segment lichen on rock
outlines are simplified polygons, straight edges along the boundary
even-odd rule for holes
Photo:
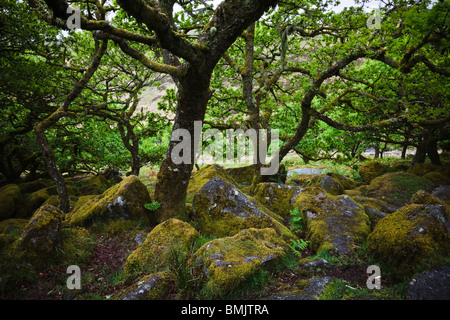
[[[152,217],[144,205],[151,202],[150,196],[146,187],[137,176],[129,176],[119,183],[105,191],[102,195],[91,199],[84,203],[76,207],[70,214],[68,218],[69,226],[87,226],[95,222],[103,222],[118,219],[142,220],[144,222],[152,222]]]
[[[306,221],[306,235],[310,243],[310,248],[315,252],[329,251],[346,255],[352,253],[354,244],[365,241],[370,231],[370,225],[369,218],[362,207],[346,195],[336,196],[330,195],[320,188],[312,187],[307,187],[298,195],[294,205],[299,208],[303,219]]]
[[[370,161],[365,163],[359,168],[358,172],[362,180],[365,184],[369,184],[373,179],[382,175],[388,172],[390,167],[383,163],[373,160],[375,161]]]
[[[52,259],[56,251],[56,247],[60,239],[60,229],[62,224],[63,214],[59,209],[51,205],[47,204],[39,208],[34,214],[24,229],[19,239],[14,243],[14,247],[29,261],[38,268],[47,265]]]
[[[209,236],[220,237],[231,236],[237,233],[241,230],[249,228],[274,228],[280,235],[289,231],[283,224],[283,219],[279,216],[266,208],[256,200],[244,194],[233,184],[225,180],[216,177],[207,182],[194,197],[193,206],[193,214],[199,223],[202,233]]]
[[[259,229],[251,228],[243,230],[231,237],[227,237],[214,240],[203,245],[194,255],[192,259],[196,265],[200,265],[207,278],[206,289],[213,298],[223,298],[233,291],[238,289],[246,281],[262,269],[270,269],[289,251],[289,245],[281,239],[275,230],[271,228]]]
[[[124,266],[124,272],[128,274],[139,273],[143,271],[163,271],[169,268],[174,250],[180,252],[188,252],[195,240],[199,237],[199,233],[189,224],[177,219],[169,219],[162,223],[157,225],[147,236],[144,242],[130,254]]]
[[[123,290],[113,297],[112,300],[162,300],[167,298],[169,292],[170,286],[170,277],[169,273],[165,272],[160,272],[148,275],[141,278],[134,284]]]
[[[383,219],[379,221],[373,232],[369,236],[367,242],[367,249],[369,254],[377,261],[389,268],[394,278],[401,280],[404,277],[411,276],[414,272],[418,272],[422,268],[429,262],[433,260],[437,261],[440,257],[444,257],[450,253],[450,225],[449,214],[445,207],[440,205],[412,204],[406,206]]]
[[[256,188],[253,194],[254,199],[258,201],[270,210],[282,217],[289,217],[289,212],[293,209],[293,205],[298,194],[302,191],[302,187],[290,186],[284,184],[280,184],[272,182],[266,182],[264,183],[259,183]]]

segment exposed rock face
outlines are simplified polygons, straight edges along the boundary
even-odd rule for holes
[[[284,232],[288,232],[288,229],[282,225],[283,219],[266,208],[255,200],[241,192],[235,185],[225,180],[216,177],[207,182],[194,197],[193,206],[193,213],[200,225],[202,232],[207,235],[218,237],[231,236],[237,233],[241,230],[249,228],[265,228],[270,227],[275,229],[280,235]]]
[[[294,186],[289,186],[284,184],[280,184],[271,182],[261,183],[258,184],[253,196],[254,198],[270,210],[282,217],[289,217],[289,213],[294,207],[293,205],[298,194],[301,192],[302,188]]]
[[[450,300],[450,266],[443,266],[432,270],[428,270],[421,273],[414,277],[408,285],[406,291],[406,295],[408,299],[413,300]]]
[[[233,236],[214,240],[202,246],[194,255],[193,260],[195,264],[201,266],[208,280],[206,285],[209,291],[214,298],[226,297],[226,295],[237,288],[252,276],[262,269],[267,269],[271,267],[288,252],[289,245],[279,237],[275,230],[271,228],[261,229],[256,229],[253,228],[244,230]]]
[[[334,251],[339,254],[350,254],[355,243],[362,242],[366,239],[370,231],[370,225],[369,218],[362,207],[346,195],[338,196],[332,196],[320,188],[308,187],[303,190],[297,197],[294,205],[299,208],[307,226],[307,238],[311,241],[310,248],[316,252],[327,251]]]
[[[400,279],[407,276],[411,276],[415,272],[426,267],[427,261],[435,260],[446,256],[450,251],[450,224],[449,215],[445,207],[441,205],[427,205],[413,204],[404,207],[400,210],[379,221],[374,230],[368,237],[367,246],[368,253],[376,260],[381,262],[387,266],[391,271],[394,277]]]
[[[141,278],[137,282],[116,295],[112,300],[162,300],[167,298],[170,288],[169,283],[170,278],[168,273],[164,272],[158,272]]]
[[[144,205],[152,202],[146,187],[136,176],[129,176],[121,182],[105,191],[102,195],[91,199],[81,205],[76,207],[71,213],[69,219],[69,226],[86,226],[96,222],[103,222],[122,218],[127,219],[138,220],[142,219],[146,222],[152,222],[152,218],[149,214]]]

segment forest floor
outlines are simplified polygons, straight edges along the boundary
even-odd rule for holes
[[[13,292],[0,292],[0,300],[18,299],[37,300],[66,300],[75,299],[99,300],[108,299],[133,283],[128,279],[123,279],[122,268],[129,254],[139,246],[138,237],[144,238],[150,230],[135,224],[123,232],[95,232],[92,237],[92,248],[87,262],[83,265],[82,284],[82,290],[74,294],[67,288],[66,281],[69,276],[66,271],[66,266],[54,265],[30,278],[19,283]],[[368,278],[367,267],[370,265],[364,247],[358,247],[354,258],[337,259],[332,257],[322,257],[331,262],[328,268],[320,268],[316,270],[302,270],[297,263],[298,259],[314,256],[314,252],[307,249],[302,252],[302,256],[293,256],[282,267],[268,274],[262,275],[260,279],[254,279],[253,285],[247,288],[232,298],[244,300],[263,299],[269,298],[282,292],[295,291],[300,281],[318,277],[330,276],[340,281],[327,299],[402,299],[401,291],[405,283],[391,285],[386,277],[382,277],[382,293],[367,289],[366,283]],[[290,155],[284,162],[288,170],[300,168],[311,168],[320,169],[324,172],[335,172],[354,179],[359,179],[353,164],[340,164],[333,160],[323,161],[305,164],[294,155]],[[141,172],[140,178],[147,187],[153,199],[153,193],[156,180],[157,168],[144,167]],[[174,291],[168,296],[172,299],[182,300],[188,298],[197,300],[199,296],[181,296]],[[387,163],[392,160],[397,161],[397,157],[381,160]],[[302,234],[300,238],[306,239]],[[173,283],[174,289],[177,284]]]

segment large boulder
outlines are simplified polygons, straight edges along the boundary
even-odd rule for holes
[[[203,245],[194,255],[192,259],[195,264],[201,267],[207,278],[206,289],[213,298],[224,298],[231,292],[237,289],[259,271],[263,269],[267,270],[273,268],[289,250],[289,245],[281,239],[275,230],[271,228],[261,229],[256,229],[252,228],[241,231],[237,234],[231,237],[227,237],[214,240]]]
[[[367,197],[376,198],[385,201],[389,204],[398,208],[410,203],[410,200],[413,194],[419,190],[431,191],[434,185],[432,182],[424,178],[409,173],[401,172],[395,172],[391,173],[387,173],[372,180],[370,184],[356,188],[361,192],[361,194]]]
[[[293,209],[293,205],[298,194],[301,192],[302,188],[294,186],[289,186],[284,184],[280,184],[272,182],[268,182],[264,183],[259,183],[256,188],[253,194],[253,198],[265,206],[265,207],[284,218],[289,217],[289,212]]]
[[[406,289],[406,295],[407,299],[412,300],[450,300],[450,266],[443,266],[430,270],[424,271],[414,277],[408,285]]]
[[[226,180],[232,184],[238,187],[238,184],[226,170],[222,166],[215,164],[211,164],[213,165],[208,165],[193,174],[190,179],[187,190],[186,202],[192,202],[194,197],[201,189],[205,184],[214,178],[220,178]]]
[[[141,278],[134,284],[123,290],[111,299],[116,300],[162,300],[167,298],[169,293],[170,285],[170,275],[166,272],[158,272],[145,276]]]
[[[18,203],[21,196],[21,192],[19,186],[15,184],[10,184],[0,188],[0,221],[11,218],[18,209]]]
[[[399,279],[410,276],[415,272],[421,271],[431,261],[435,261],[441,257],[445,257],[450,251],[450,225],[449,214],[444,206],[440,205],[432,205],[410,204],[391,214],[379,221],[372,233],[368,236],[367,245],[368,253],[377,261],[389,268],[394,278]]]
[[[296,197],[295,206],[299,208],[302,217],[306,222],[306,235],[310,243],[310,248],[315,252],[329,251],[344,255],[351,253],[354,244],[365,241],[370,231],[370,224],[369,219],[362,206],[358,204],[347,195],[335,196],[329,194],[320,188],[312,187],[307,187]]]
[[[81,205],[76,207],[71,213],[68,219],[70,226],[87,226],[95,222],[102,222],[120,219],[141,220],[145,222],[154,222],[148,212],[144,205],[151,202],[150,196],[146,187],[137,176],[129,176],[119,183],[105,191],[102,195],[91,199]]]
[[[358,172],[362,180],[365,184],[369,184],[373,179],[382,175],[388,172],[389,171],[389,167],[385,164],[377,161],[370,161],[365,163],[359,168]]]
[[[423,176],[429,173],[433,172],[437,172],[441,174],[445,177],[450,177],[450,168],[449,166],[441,165],[436,165],[429,163],[416,163],[416,164],[408,169],[407,172],[419,176]]]
[[[107,179],[106,179],[104,175],[96,175],[98,176],[91,177],[87,182],[83,189],[83,194],[88,195],[102,194],[109,187],[109,183]]]
[[[312,186],[320,188],[333,195],[338,195],[343,194],[345,189],[344,188],[340,183],[329,175],[323,175],[313,178],[310,184]]]
[[[173,261],[174,254],[183,254],[189,251],[193,243],[200,234],[188,223],[175,219],[169,219],[162,223],[157,225],[147,236],[144,242],[129,255],[124,266],[124,272],[128,274],[139,273],[146,271],[162,271],[168,268]]]
[[[371,222],[371,230],[373,230],[379,220],[396,211],[397,207],[392,206],[388,204],[388,203],[384,201],[379,199],[361,196],[354,196],[351,198],[361,205],[362,205]]]
[[[38,209],[25,227],[19,239],[14,244],[15,247],[18,253],[23,254],[26,259],[32,263],[35,267],[40,268],[48,264],[54,257],[60,238],[60,231],[64,214],[57,208],[51,205],[47,204]]]
[[[233,184],[225,180],[218,178],[214,178],[208,181],[194,197],[193,204],[193,216],[198,221],[201,231],[208,236],[220,237],[231,236],[237,233],[241,230],[249,228],[275,228],[280,235],[289,231],[282,223],[284,219],[269,210],[252,198],[243,193]]]

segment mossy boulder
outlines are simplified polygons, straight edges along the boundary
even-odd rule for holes
[[[4,248],[12,243],[17,240],[20,236],[23,230],[28,223],[28,219],[9,219],[0,221],[0,248]]]
[[[18,185],[20,189],[22,194],[30,194],[39,190],[44,189],[53,185],[54,185],[54,181],[47,179],[37,179],[37,180],[21,183]]]
[[[50,196],[48,188],[44,188],[39,190],[38,190],[28,195],[27,200],[27,206],[28,210],[33,212],[46,202]]]
[[[56,252],[56,248],[60,238],[60,231],[64,215],[57,207],[47,204],[39,208],[33,215],[24,229],[19,239],[14,244],[15,248],[22,253],[26,259],[32,263],[35,267],[40,268],[48,264],[53,258]]]
[[[144,205],[151,202],[150,196],[146,187],[138,177],[134,176],[129,176],[119,183],[105,191],[102,195],[89,200],[85,203],[75,208],[71,213],[68,219],[70,226],[87,226],[96,222],[104,222],[119,219],[141,220],[146,223],[153,222],[151,217]]]
[[[370,161],[365,163],[359,168],[358,172],[362,180],[365,184],[369,184],[373,179],[382,175],[388,172],[390,167],[383,163],[376,161]]]
[[[411,203],[416,204],[436,205],[440,205],[444,206],[448,210],[450,209],[450,205],[449,207],[445,202],[441,200],[429,193],[424,190],[419,190],[412,196],[411,201]]]
[[[241,185],[251,185],[255,177],[256,176],[260,176],[260,170],[258,166],[256,165],[250,165],[248,166],[229,168],[225,169],[225,172],[237,183]]]
[[[284,218],[289,217],[289,212],[293,209],[293,205],[296,197],[302,190],[300,187],[293,186],[289,186],[284,184],[280,184],[272,182],[266,182],[264,183],[259,183],[256,188],[253,194],[254,199],[261,203],[263,205],[270,210]]]
[[[283,224],[283,219],[278,215],[270,211],[254,199],[244,194],[233,184],[225,180],[218,178],[214,178],[208,181],[194,197],[193,204],[193,215],[198,222],[202,233],[209,236],[218,237],[231,236],[237,233],[241,230],[249,228],[274,228],[280,235],[289,231]]]
[[[186,201],[192,203],[194,197],[201,189],[205,184],[214,178],[220,178],[225,180],[238,187],[239,184],[232,178],[222,166],[215,164],[211,164],[213,165],[208,165],[202,168],[191,176],[188,186],[187,191]]]
[[[397,207],[389,205],[388,203],[382,200],[374,198],[359,196],[355,196],[351,198],[361,205],[362,205],[371,222],[371,230],[373,230],[378,221],[387,216],[387,215],[396,211]]]
[[[261,229],[250,228],[242,231],[231,237],[227,237],[214,240],[205,244],[196,252],[192,258],[195,264],[201,267],[207,278],[206,289],[209,294],[214,298],[224,298],[231,292],[236,290],[254,275],[262,269],[268,270],[273,268],[289,250],[289,245],[281,239],[275,230],[271,228]]]
[[[358,189],[364,196],[379,199],[385,201],[389,204],[398,208],[406,204],[409,204],[413,194],[419,190],[431,191],[434,185],[432,182],[422,177],[419,177],[413,174],[402,172],[394,172],[385,174],[372,180],[370,184],[359,187]]]
[[[101,194],[108,189],[109,185],[109,183],[105,176],[100,174],[89,179],[86,184],[82,189],[82,193],[85,195],[90,195]]]
[[[429,172],[423,175],[423,178],[425,178],[436,184],[441,185],[446,185],[450,184],[450,178],[446,177],[446,176],[439,172],[433,171],[434,172]]]
[[[199,237],[199,233],[189,224],[177,219],[169,219],[162,223],[157,225],[147,236],[144,242],[130,254],[124,266],[124,272],[128,274],[140,273],[144,271],[163,271],[169,267],[173,258],[173,254],[179,253],[188,252],[195,240]]]
[[[158,272],[145,276],[141,278],[134,284],[123,290],[111,299],[116,300],[162,300],[167,299],[169,293],[170,285],[170,274],[166,272]]]
[[[370,231],[370,224],[369,219],[362,206],[358,204],[347,195],[335,196],[329,194],[320,188],[312,187],[307,187],[297,197],[294,205],[299,208],[303,219],[306,221],[306,235],[310,243],[310,248],[315,252],[329,251],[344,255],[350,254],[353,250],[353,244],[365,241]]]
[[[443,165],[436,165],[429,163],[416,163],[416,164],[408,169],[407,172],[419,176],[423,176],[428,173],[433,172],[437,172],[441,174],[446,177],[450,177],[450,167]]]
[[[0,189],[0,221],[13,217],[15,213],[18,209],[18,203],[21,197],[21,194],[19,186],[15,184],[8,184]]]
[[[436,261],[440,258],[445,257],[450,253],[450,226],[449,213],[443,205],[432,205],[412,204],[406,206],[383,219],[378,223],[374,230],[369,236],[367,242],[367,251],[375,260],[388,268],[395,279],[401,280],[423,270],[428,266],[430,262]]]
[[[336,180],[329,175],[321,175],[313,178],[310,184],[310,186],[316,187],[320,188],[333,195],[339,195],[344,193],[344,187]]]

